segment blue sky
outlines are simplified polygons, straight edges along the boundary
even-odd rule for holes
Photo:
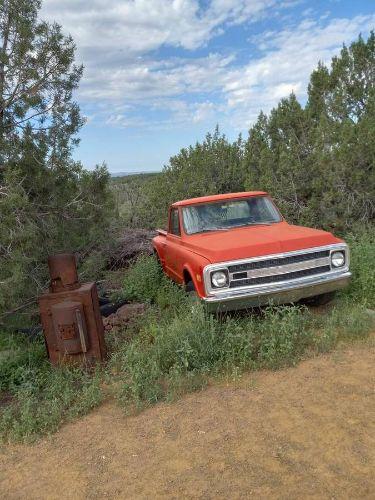
[[[245,134],[261,110],[268,111],[293,90],[302,103],[306,98],[306,88],[310,73],[320,60],[328,63],[333,55],[339,52],[343,42],[350,43],[361,32],[365,37],[375,25],[375,0],[328,0],[324,1],[286,0],[44,0],[42,15],[47,20],[54,20],[63,25],[65,32],[72,34],[77,46],[77,61],[84,64],[86,70],[76,97],[88,122],[80,132],[81,142],[74,155],[89,169],[105,160],[111,172],[151,171],[160,170],[170,157],[181,149],[200,140],[217,125],[231,140],[241,133]]]

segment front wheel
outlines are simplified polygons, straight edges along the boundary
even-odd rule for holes
[[[190,304],[193,305],[194,305],[200,302],[200,299],[198,294],[192,281],[189,281],[185,286],[185,290],[188,295]]]
[[[190,292],[196,293],[196,290],[193,282],[192,280],[187,283],[186,283],[185,287],[185,291],[188,293],[192,293]]]
[[[319,295],[303,299],[302,300],[301,302],[307,305],[312,306],[321,306],[325,305],[329,303],[334,299],[336,291],[332,291],[334,292],[329,292]]]

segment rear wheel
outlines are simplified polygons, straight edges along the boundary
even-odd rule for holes
[[[160,258],[158,253],[156,252],[158,251],[154,251],[154,255],[156,259],[159,269],[160,273],[163,274],[163,266]]]
[[[303,299],[302,300],[301,302],[307,305],[312,306],[321,306],[325,305],[329,303],[334,299],[335,295],[335,291],[331,292],[329,292],[319,295]]]

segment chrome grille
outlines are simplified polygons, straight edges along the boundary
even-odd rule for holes
[[[236,294],[243,289],[247,292],[261,293],[274,285],[278,288],[287,282],[290,286],[295,280],[297,286],[304,282],[311,282],[311,280],[319,279],[319,276],[334,275],[349,271],[349,252],[345,242],[319,247],[265,256],[226,262],[220,262],[208,265],[204,268],[203,277],[207,294],[220,296],[231,290]],[[229,282],[227,287],[219,288],[213,287],[211,279],[212,273],[219,270],[228,273]],[[331,266],[331,253],[335,251],[343,251],[345,255],[345,264],[342,268],[336,269]]]
[[[287,280],[291,280],[315,275],[331,271],[330,262],[330,250],[321,250],[280,257],[259,260],[235,264],[228,266],[230,286],[230,288],[236,288],[244,286],[250,286],[281,282]]]
[[[277,258],[268,259],[252,262],[237,264],[229,266],[228,270],[231,274],[244,271],[260,269],[290,264],[308,261],[325,257],[329,257],[331,251],[327,250],[321,250],[323,251],[318,251],[283,257]]]
[[[324,273],[330,271],[330,265],[326,266],[323,266],[286,273],[275,275],[264,276],[255,278],[250,278],[244,279],[234,280],[230,282],[230,288],[235,288],[243,286],[248,286],[264,284],[271,283],[275,283],[283,281],[288,280],[311,276],[318,274]]]

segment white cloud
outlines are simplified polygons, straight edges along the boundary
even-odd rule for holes
[[[255,120],[261,109],[267,112],[283,97],[288,96],[292,90],[300,98],[304,98],[310,74],[320,61],[329,64],[332,56],[339,52],[344,42],[349,43],[357,37],[360,32],[368,32],[375,24],[375,16],[358,16],[352,19],[334,19],[324,25],[312,20],[304,20],[298,26],[278,32],[271,32],[260,34],[259,39],[264,55],[258,59],[252,60],[241,68],[230,72],[226,75],[223,90],[228,105],[232,110],[232,122],[238,128],[243,128]]]
[[[222,74],[233,59],[234,56],[214,54],[198,58],[175,58],[164,60],[158,60],[154,52],[164,46],[180,48],[192,51],[203,46],[229,24],[253,22],[260,18],[278,0],[210,0],[204,9],[197,0],[66,0],[44,0],[41,16],[50,21],[56,21],[63,25],[64,31],[70,33],[75,41],[78,49],[78,58],[84,63],[85,69],[78,96],[82,102],[95,100],[126,101],[151,101],[158,98],[183,94],[210,91],[220,88]]]
[[[267,9],[275,4],[277,0],[211,0],[206,9],[201,9],[198,0],[64,0],[44,0],[42,13],[45,18],[59,22],[72,34],[84,53],[93,49],[102,52],[104,48],[112,51],[116,48],[133,53],[142,53],[156,49],[164,44],[189,49],[195,49],[205,44],[217,31],[219,27],[226,24],[257,20]]]
[[[103,100],[151,103],[156,99],[164,97],[172,97],[183,94],[203,93],[221,89],[223,78],[233,60],[233,56],[222,57],[218,54],[211,54],[207,57],[192,59],[175,59],[167,61],[154,61],[150,59],[136,59],[116,68],[101,68],[89,67],[86,72],[86,76],[81,85],[80,96],[86,100],[105,99]]]
[[[156,130],[155,128],[159,130],[170,130],[179,127],[185,128],[191,125],[191,123],[198,124],[204,122],[214,117],[216,112],[221,110],[219,105],[209,101],[188,103],[187,101],[179,99],[160,99],[153,104],[149,110],[154,113],[157,117],[152,119],[148,116],[143,115],[138,112],[134,117],[135,108],[129,107],[115,106],[112,110],[111,114],[104,120],[107,125],[123,128],[141,128],[146,131]],[[167,116],[164,115],[167,110]]]
[[[50,20],[56,20],[64,26],[64,30],[72,34],[79,50],[79,56],[85,64],[85,73],[79,92],[79,98],[84,103],[98,103],[98,113],[109,125],[125,127],[149,127],[151,122],[142,116],[146,108],[170,114],[169,118],[156,118],[152,123],[152,127],[182,126],[211,120],[241,129],[248,127],[262,109],[267,112],[283,97],[293,91],[303,99],[310,74],[320,59],[328,63],[333,55],[339,52],[343,42],[349,42],[357,37],[360,31],[367,32],[375,25],[375,16],[358,16],[351,19],[310,19],[311,10],[305,10],[301,22],[280,31],[264,32],[248,41],[249,60],[239,66],[234,54],[212,54],[194,57],[196,49],[204,47],[218,33],[236,24],[256,21],[266,15],[271,15],[273,7],[286,8],[296,4],[295,0],[281,2],[276,0],[211,0],[203,10],[197,0],[64,0],[44,0],[43,15]],[[189,55],[182,51],[180,57],[162,57],[157,50],[166,46],[189,50]]]

